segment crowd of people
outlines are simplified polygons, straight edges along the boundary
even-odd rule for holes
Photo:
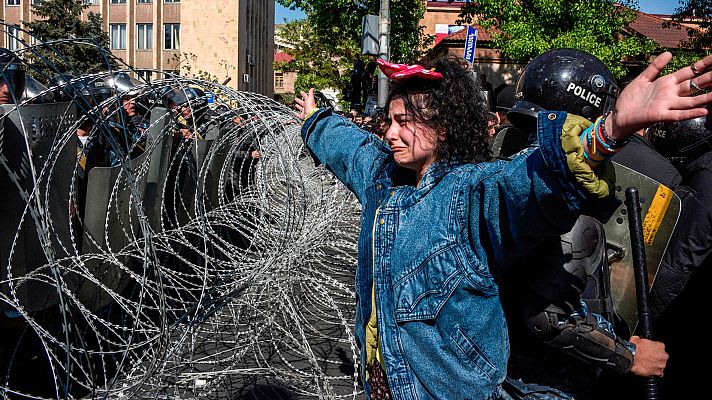
[[[461,61],[449,58],[428,61],[424,66],[392,64],[379,60],[379,67],[392,81],[382,129],[373,134],[360,118],[336,115],[328,109],[317,109],[312,90],[297,99],[297,110],[304,123],[301,135],[316,162],[324,165],[354,193],[362,205],[355,334],[361,351],[361,377],[368,399],[453,398],[499,399],[641,398],[642,383],[630,376],[663,378],[663,395],[704,394],[700,371],[685,361],[696,351],[709,355],[709,345],[689,340],[679,326],[693,319],[695,307],[671,313],[672,303],[684,300],[693,271],[704,269],[711,248],[710,213],[700,202],[707,190],[702,183],[709,175],[710,133],[704,123],[712,97],[706,90],[712,82],[712,56],[665,76],[658,76],[672,56],[664,52],[621,91],[605,65],[586,52],[559,49],[535,58],[523,71],[516,88],[516,99],[502,119],[477,82]],[[606,248],[603,223],[619,203],[613,160],[680,193],[683,213],[664,256],[651,295],[661,334],[653,340],[643,338],[605,305],[610,301],[608,262],[616,255]],[[665,156],[648,141],[660,137],[684,142],[679,126],[696,119],[699,129],[692,140],[675,146],[686,151]],[[683,156],[685,168],[670,162]],[[676,179],[665,179],[670,171],[678,173]]]

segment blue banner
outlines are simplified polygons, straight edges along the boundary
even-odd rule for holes
[[[464,52],[464,59],[471,63],[474,62],[477,38],[478,33],[477,29],[473,28],[472,26],[468,26]]]

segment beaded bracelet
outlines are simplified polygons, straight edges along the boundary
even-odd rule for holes
[[[583,132],[580,138],[582,144],[584,148],[584,156],[586,160],[596,164],[600,164],[612,157],[624,147],[628,143],[630,139],[617,140],[610,138],[605,130],[605,126],[606,118],[612,113],[609,111],[599,118],[587,129]]]
[[[590,132],[592,130],[588,129],[581,135],[580,139],[582,146],[584,150],[583,152],[584,158],[588,161],[596,164],[600,164],[606,162],[607,158],[596,159],[591,156],[587,151],[587,147],[584,143],[585,139],[588,143],[590,149],[591,145],[591,137]],[[594,153],[595,156],[599,154]]]
[[[613,111],[607,111],[602,117],[602,122],[600,125],[600,132],[605,142],[609,144],[612,149],[618,150],[622,149],[626,145],[627,145],[630,140],[630,136],[623,139],[615,139],[610,137],[607,133],[605,129],[605,122],[608,116],[612,115]]]

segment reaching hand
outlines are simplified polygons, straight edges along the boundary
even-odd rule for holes
[[[317,108],[315,99],[314,94],[314,90],[315,89],[311,88],[308,94],[304,92],[300,92],[302,98],[295,98],[297,113],[294,114],[301,120],[304,120],[313,110]]]
[[[712,85],[712,71],[708,71],[712,65],[712,56],[708,56],[692,64],[664,77],[658,77],[662,69],[668,64],[672,57],[671,53],[665,52],[657,57],[651,64],[622,91],[617,100],[614,113],[606,122],[606,129],[613,138],[624,138],[657,122],[675,122],[700,117],[707,114],[706,104],[712,102],[712,93],[705,93],[703,89]]]

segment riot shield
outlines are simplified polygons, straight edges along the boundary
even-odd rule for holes
[[[206,155],[215,139],[220,135],[220,131],[217,125],[211,123],[205,127],[206,129],[204,140],[195,140],[193,152],[194,152],[198,170],[202,168]]]
[[[2,105],[2,132],[0,136],[0,188],[3,194],[0,210],[4,222],[0,226],[0,256],[2,292],[15,295],[26,311],[30,312],[45,309],[58,302],[56,281],[64,264],[73,262],[68,258],[76,253],[76,232],[72,228],[72,222],[76,217],[70,198],[72,188],[77,157],[76,137],[68,132],[76,119],[75,107],[67,103],[32,105]],[[65,285],[72,286],[77,282],[76,276],[67,275],[63,279]]]
[[[124,255],[126,246],[136,243],[144,237],[144,230],[148,227],[140,225],[146,214],[142,204],[148,178],[152,153],[149,149],[131,161],[130,166],[96,167],[89,171],[84,219],[83,254],[97,254],[85,260],[85,267],[99,282],[84,279],[77,295],[81,302],[91,310],[97,310],[111,302],[110,290],[120,294],[130,280],[124,268],[130,268],[135,261],[143,263],[140,258],[133,259]],[[111,256],[103,257],[102,254],[120,254],[115,258]]]
[[[637,324],[638,320],[636,296],[627,212],[624,202],[625,188],[635,187],[639,190],[643,219],[643,228],[649,281],[651,285],[658,270],[664,252],[680,214],[681,200],[677,195],[664,185],[633,170],[614,162],[616,181],[615,195],[622,202],[610,218],[604,222],[610,270],[611,292],[616,311],[632,332]]]
[[[150,152],[150,162],[148,168],[144,198],[144,205],[147,217],[154,232],[159,232],[162,226],[161,221],[161,209],[163,201],[163,190],[166,184],[166,180],[171,159],[171,150],[173,138],[172,134],[174,123],[168,109],[160,107],[156,107],[151,110],[151,116],[149,130],[149,140],[147,144],[147,152]]]

